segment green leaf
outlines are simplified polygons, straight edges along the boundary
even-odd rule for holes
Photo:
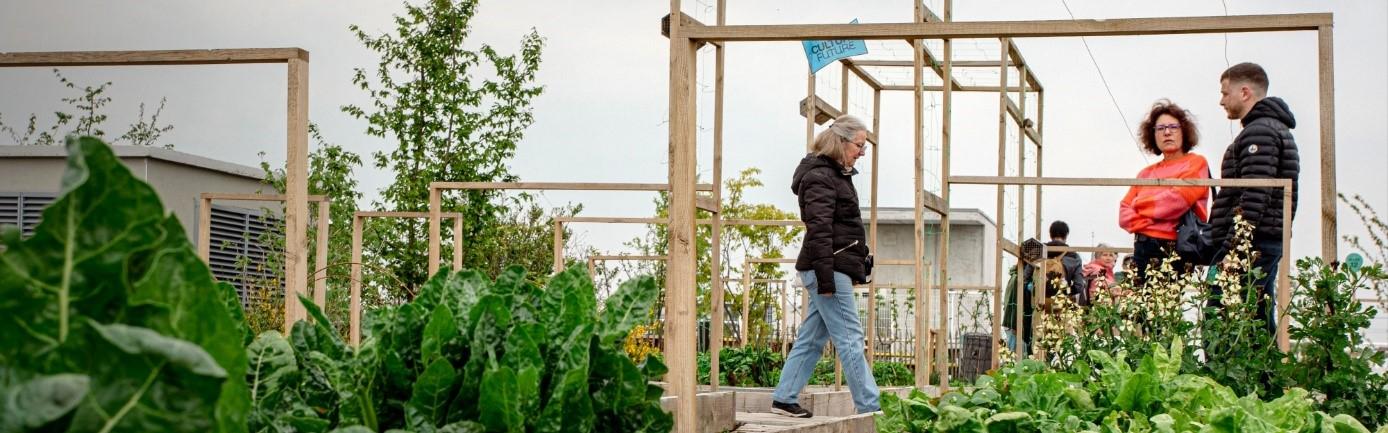
[[[488,370],[486,375],[482,379],[479,405],[480,411],[480,418],[488,430],[512,433],[525,431],[524,415],[521,411],[517,380],[514,370],[508,367],[496,367]]]
[[[171,365],[202,376],[221,379],[227,377],[227,372],[205,351],[201,347],[186,341],[166,336],[145,328],[116,324],[104,325],[90,321],[89,325],[105,340],[128,354],[137,355],[147,355],[165,360]]]
[[[424,330],[421,351],[421,361],[427,364],[443,357],[443,350],[444,346],[454,341],[458,336],[458,329],[453,312],[446,304],[435,307]]]
[[[651,310],[658,300],[660,291],[652,277],[638,277],[622,284],[615,293],[608,297],[597,327],[597,332],[602,345],[610,345],[626,337],[635,326],[645,320],[649,315]]]
[[[252,411],[269,410],[284,398],[283,394],[294,390],[298,367],[294,353],[287,340],[278,331],[267,331],[259,336],[247,349],[250,364],[246,376],[251,396]]]
[[[455,369],[450,365],[446,359],[437,359],[428,366],[415,383],[412,394],[405,407],[406,423],[412,431],[424,433],[432,432],[445,415],[444,410],[451,395],[450,391],[457,377]]]
[[[20,383],[8,384],[4,377],[10,374],[0,370],[0,433],[31,431],[62,431],[66,430],[74,410],[88,394],[90,387],[90,377],[70,373],[36,377]]]

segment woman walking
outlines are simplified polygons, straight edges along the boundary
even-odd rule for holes
[[[771,412],[792,417],[808,418],[813,414],[798,405],[798,396],[807,383],[827,341],[832,338],[858,414],[880,410],[879,391],[864,355],[864,330],[859,322],[852,284],[867,283],[871,270],[871,258],[852,176],[858,173],[853,164],[865,153],[867,130],[861,121],[851,116],[841,116],[827,129],[816,136],[812,151],[801,160],[794,173],[791,189],[797,195],[801,218],[807,228],[796,264],[799,278],[811,295],[806,317],[785,363],[773,397]]]
[[[1173,254],[1178,225],[1184,214],[1192,210],[1200,221],[1207,221],[1209,188],[1202,186],[1132,186],[1121,203],[1119,219],[1121,227],[1134,235],[1135,287],[1143,285],[1150,267],[1160,265],[1160,261]],[[1211,174],[1204,156],[1188,152],[1198,144],[1198,132],[1189,112],[1166,100],[1158,100],[1140,125],[1139,135],[1143,150],[1154,155],[1161,156],[1161,160],[1138,172],[1138,179],[1209,179]],[[1189,272],[1189,264],[1179,259],[1172,267],[1178,272]]]

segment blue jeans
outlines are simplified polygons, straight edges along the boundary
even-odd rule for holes
[[[1276,312],[1277,288],[1277,277],[1280,261],[1283,253],[1281,239],[1263,239],[1255,238],[1252,243],[1253,249],[1258,252],[1258,256],[1253,263],[1253,267],[1263,270],[1264,276],[1254,282],[1254,287],[1260,287],[1264,296],[1258,304],[1258,314],[1265,319],[1265,324],[1269,333],[1275,335],[1277,327],[1276,323],[1278,319]]]
[[[789,404],[797,404],[799,394],[807,384],[822,353],[826,341],[832,339],[841,362],[844,376],[849,386],[857,413],[880,411],[879,391],[865,358],[864,351],[864,330],[859,322],[851,280],[846,274],[834,272],[835,293],[831,297],[818,294],[814,271],[800,271],[799,275],[810,295],[810,303],[805,321],[801,325],[793,347],[784,365],[779,382],[772,396],[774,401]]]

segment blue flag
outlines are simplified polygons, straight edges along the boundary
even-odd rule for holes
[[[806,40],[802,42],[809,64],[810,69],[812,74],[833,62],[840,59],[869,53],[863,40]],[[855,24],[859,21],[855,19],[850,23]]]

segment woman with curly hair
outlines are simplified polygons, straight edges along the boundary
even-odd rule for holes
[[[1123,229],[1134,234],[1135,284],[1143,285],[1148,267],[1157,265],[1173,252],[1179,223],[1185,213],[1192,210],[1201,221],[1207,221],[1209,214],[1207,201],[1210,189],[1202,186],[1132,186],[1120,204],[1119,222]],[[1139,136],[1143,150],[1154,155],[1161,156],[1161,160],[1141,170],[1136,176],[1140,179],[1210,179],[1208,163],[1204,157],[1189,151],[1197,145],[1199,136],[1192,113],[1165,99],[1156,102],[1140,125]],[[1179,260],[1173,267],[1179,272],[1189,271],[1188,264]]]

